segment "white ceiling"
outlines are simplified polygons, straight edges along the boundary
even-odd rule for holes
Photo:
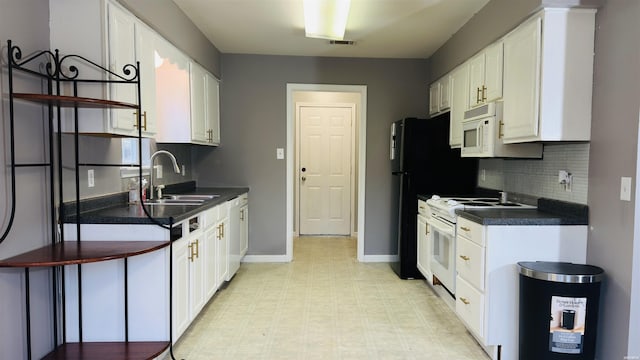
[[[428,58],[465,23],[490,0],[352,0],[345,40],[355,41],[355,45],[330,45],[327,40],[305,38],[304,31],[302,0],[173,0],[219,50],[223,53],[311,56],[390,58]]]

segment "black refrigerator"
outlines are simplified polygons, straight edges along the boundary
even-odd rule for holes
[[[397,240],[399,262],[391,262],[391,266],[401,279],[419,279],[423,277],[417,268],[417,241],[416,237],[417,215],[417,194],[429,197],[434,194],[451,196],[455,195],[472,194],[477,184],[478,158],[460,158],[460,149],[451,149],[449,145],[449,112],[434,118],[428,119],[407,118],[394,122],[391,127],[390,152],[392,175],[392,232],[391,237]]]

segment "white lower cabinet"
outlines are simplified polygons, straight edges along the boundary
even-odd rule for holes
[[[433,282],[433,278],[430,266],[431,256],[432,255],[429,233],[429,227],[426,218],[428,215],[428,211],[426,206],[426,202],[422,200],[418,200],[417,231],[417,267],[420,272],[431,285]]]
[[[248,248],[248,194],[245,193],[230,201],[229,204],[229,227],[230,225],[228,240],[229,251],[228,268],[226,279],[228,282],[233,277],[240,267],[241,258],[245,255]]]
[[[482,225],[459,216],[457,223],[456,248],[456,314],[493,359],[518,360],[519,297],[519,279],[517,263],[521,261],[558,261],[578,263],[585,263],[586,259],[587,225],[557,225],[553,226],[537,225]]]

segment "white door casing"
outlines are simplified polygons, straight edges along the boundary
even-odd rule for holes
[[[351,235],[351,179],[352,167],[351,160],[352,136],[355,112],[354,106],[322,106],[298,106],[300,147],[298,176],[300,193],[299,200],[299,231],[301,235]]]

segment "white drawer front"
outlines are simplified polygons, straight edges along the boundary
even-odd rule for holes
[[[459,235],[467,238],[481,246],[485,246],[484,231],[484,226],[466,219],[459,217],[457,219],[457,235]]]
[[[478,337],[484,341],[484,295],[476,290],[476,289],[462,278],[458,275],[456,282],[456,312],[463,322],[467,325],[468,329],[475,333]]]
[[[459,276],[466,280],[480,291],[484,291],[485,267],[485,249],[477,244],[463,237],[458,237],[456,253],[456,268]]]

